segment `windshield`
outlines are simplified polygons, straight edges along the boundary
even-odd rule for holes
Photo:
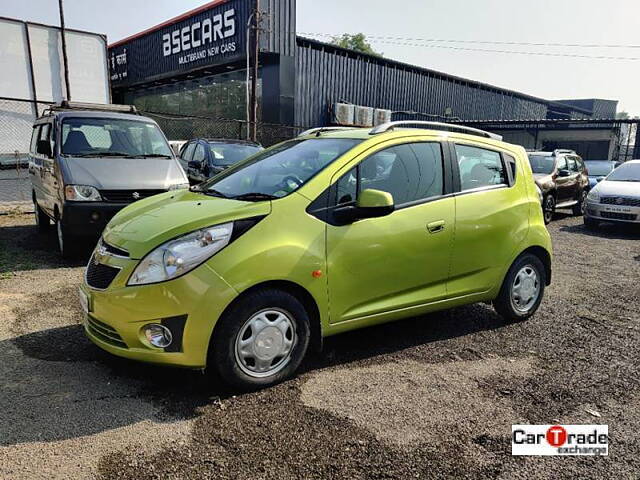
[[[533,173],[544,174],[550,174],[553,172],[555,164],[555,157],[551,156],[537,155],[529,155],[529,159]]]
[[[250,159],[240,167],[226,171],[201,185],[198,190],[210,194],[233,198],[245,196],[249,199],[254,196],[256,200],[271,198],[281,198],[296,190],[327,166],[343,154],[362,141],[357,139],[316,138],[304,140],[294,140],[283,143],[256,155]]]
[[[613,163],[609,162],[585,162],[590,176],[605,176],[609,174],[613,169]]]
[[[70,118],[64,120],[62,126],[62,143],[61,151],[63,155],[86,157],[116,156],[125,157],[160,157],[172,158],[171,150],[160,130],[154,123],[133,120],[113,118]]]
[[[619,167],[610,174],[605,180],[610,181],[640,182],[640,163],[631,163],[627,164],[624,164]]]
[[[262,150],[262,148],[256,145],[228,144],[214,143],[210,143],[209,146],[211,152],[214,159],[214,164],[218,165],[229,166],[247,158]]]

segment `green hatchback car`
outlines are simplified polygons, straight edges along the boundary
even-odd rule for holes
[[[277,383],[294,374],[310,345],[320,349],[324,337],[359,328],[477,302],[492,302],[497,312],[510,322],[524,319],[536,313],[551,278],[551,245],[525,150],[485,131],[433,122],[393,122],[372,129],[315,129],[253,156],[191,190],[169,192],[136,202],[118,213],[107,226],[87,267],[79,298],[86,313],[85,330],[89,338],[104,350],[130,359],[198,369],[215,368],[224,380],[241,389],[256,389]]]

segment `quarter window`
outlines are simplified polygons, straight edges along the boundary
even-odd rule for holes
[[[511,185],[515,184],[515,183],[517,176],[516,159],[512,156],[507,154],[503,154],[506,163],[510,170],[511,174]]]
[[[507,185],[508,183],[505,168],[500,153],[482,148],[462,145],[455,145],[459,170],[460,182],[462,191],[498,185]]]
[[[375,189],[389,192],[393,196],[395,205],[399,205],[443,195],[443,155],[440,143],[429,143],[418,143],[395,146],[373,154],[340,178],[336,185],[336,192],[335,203],[340,205],[355,201],[358,192],[367,189]]]

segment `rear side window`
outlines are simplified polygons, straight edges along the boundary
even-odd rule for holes
[[[357,166],[341,177],[336,184],[336,193],[335,202],[339,205],[355,201],[357,193],[365,189],[375,189],[388,192],[393,196],[395,205],[401,205],[442,195],[444,190],[443,181],[443,157],[441,145],[434,142],[399,145],[378,152],[364,160]]]
[[[456,145],[455,147],[459,169],[461,191],[471,190],[479,188],[488,187],[499,185],[508,185],[507,173],[500,154],[498,152],[477,147],[462,145]]]
[[[185,160],[190,161],[192,157],[196,144],[194,143],[189,143],[183,151],[182,158]]]

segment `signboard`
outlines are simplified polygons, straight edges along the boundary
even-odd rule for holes
[[[112,85],[118,87],[149,81],[157,80],[203,67],[224,64],[244,58],[246,50],[246,29],[251,2],[244,0],[229,0],[215,3],[204,10],[196,10],[193,14],[150,31],[115,44],[109,48],[109,66]]]

